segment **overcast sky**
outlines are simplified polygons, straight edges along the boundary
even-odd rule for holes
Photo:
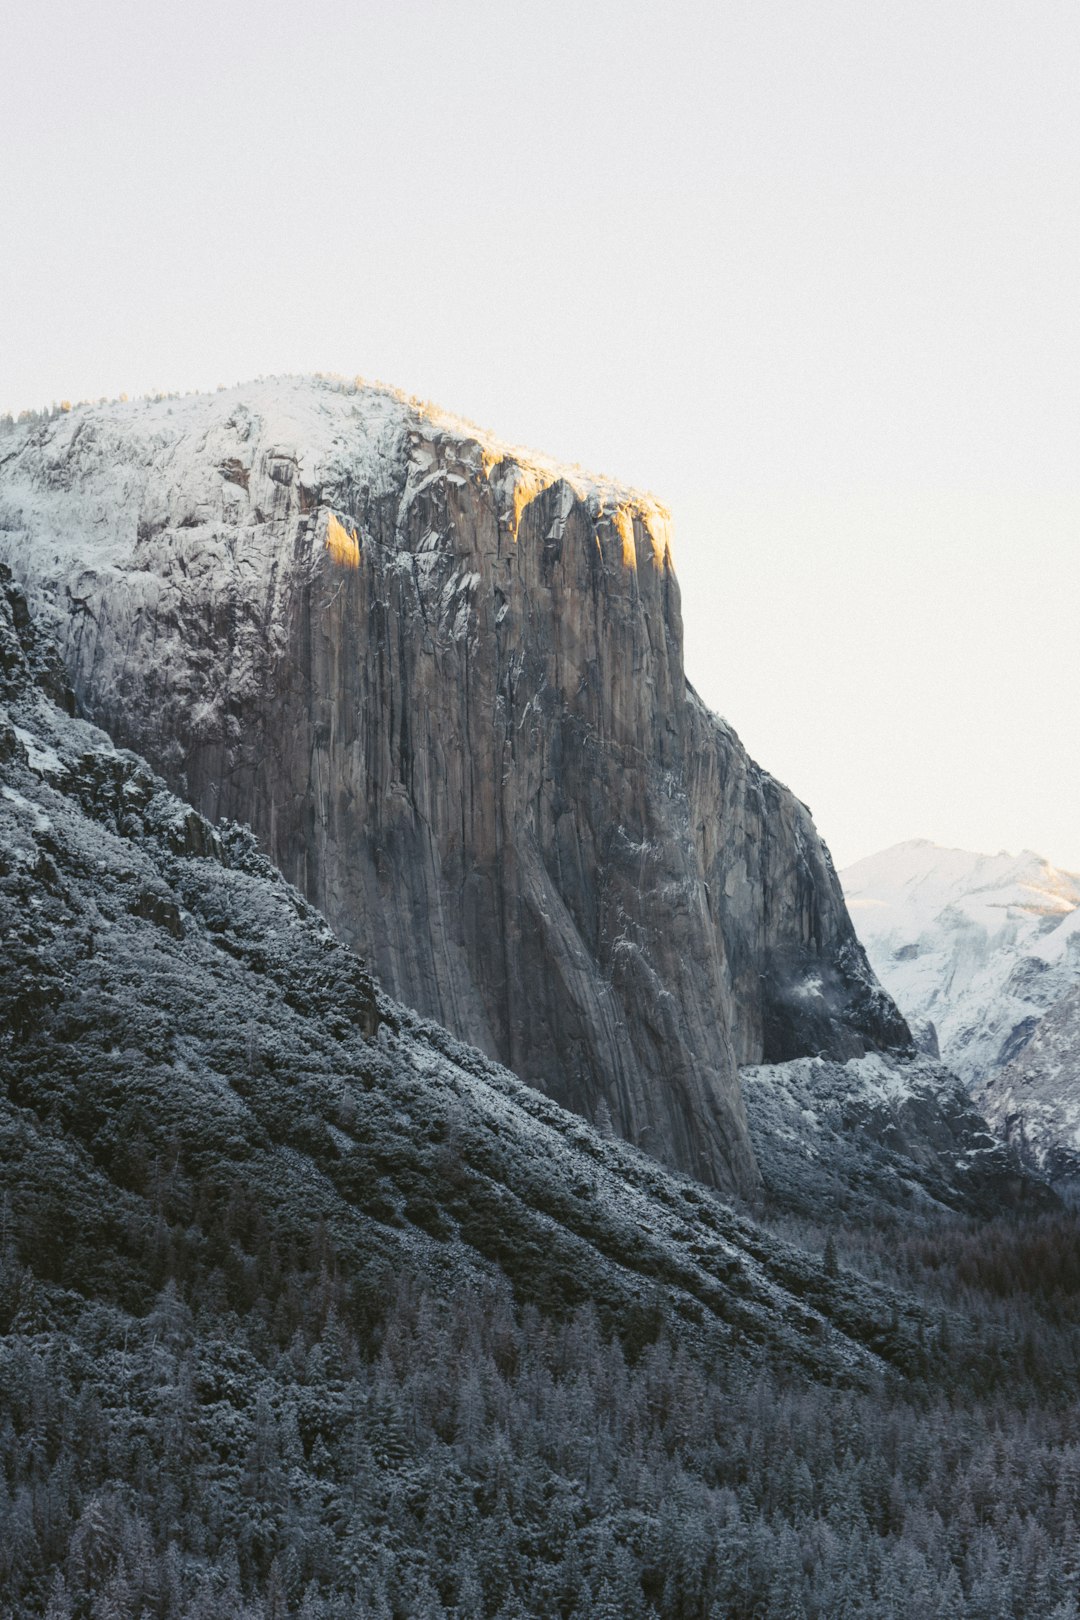
[[[307,0],[307,4],[54,2],[8,9],[0,122],[0,410],[82,397],[213,386],[276,371],[328,370],[390,381],[522,442],[652,489],[673,508],[689,676],[764,764],[807,800],[840,865],[911,835],[986,850],[1027,846],[1080,870],[1080,11],[1075,0],[715,0],[712,4],[564,1]]]

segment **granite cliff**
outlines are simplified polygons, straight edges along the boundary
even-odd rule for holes
[[[819,1054],[841,1060],[909,1042],[906,1025],[867,967],[828,855],[803,804],[750,760],[732,730],[705,709],[684,679],[680,607],[665,511],[652,499],[521,452],[392,392],[308,378],[278,379],[208,396],[86,407],[0,439],[0,550],[59,644],[83,712],[149,761],[206,816],[249,821],[272,861],[367,959],[389,992],[500,1060],[550,1096],[710,1184],[750,1192],[758,1178],[737,1082],[737,1066]]]

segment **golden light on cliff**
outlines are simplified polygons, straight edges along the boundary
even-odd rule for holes
[[[359,568],[360,554],[359,536],[355,528],[349,531],[334,514],[328,514],[325,545],[332,561],[337,565],[355,570]]]
[[[640,539],[650,547],[654,564],[661,569],[670,566],[669,518],[665,510],[655,503],[646,505],[636,500],[616,504],[610,513],[610,520],[621,543],[622,560],[625,567],[636,572],[639,560],[638,543]]]
[[[575,500],[586,504],[592,516],[596,546],[603,552],[604,545],[596,525],[612,527],[618,538],[623,566],[635,572],[639,562],[639,542],[649,548],[640,555],[646,560],[651,550],[653,564],[660,569],[671,568],[670,528],[670,512],[647,493],[619,488],[608,480],[597,479],[574,468],[568,469],[546,461],[514,460],[514,453],[498,453],[481,448],[481,469],[494,490],[501,523],[512,542],[518,542],[524,512],[550,488],[560,486],[563,498],[555,515],[556,523],[566,519]]]
[[[632,570],[637,570],[637,553],[633,514],[627,506],[620,505],[615,508],[612,518],[613,525],[621,541],[623,565]]]

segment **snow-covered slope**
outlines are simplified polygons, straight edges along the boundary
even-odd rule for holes
[[[851,915],[877,976],[915,1026],[933,1023],[943,1060],[974,1090],[1025,1047],[1044,1013],[1080,981],[1080,874],[1060,870],[1032,851],[988,855],[941,847],[927,840],[911,840],[851,865],[839,874]]]

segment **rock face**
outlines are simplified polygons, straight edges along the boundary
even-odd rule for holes
[[[87,408],[0,441],[0,549],[58,639],[82,708],[120,743],[137,748],[203,815],[249,821],[270,858],[366,959],[392,994],[449,1027],[560,1101],[708,1183],[749,1192],[758,1181],[735,1066],[820,1052],[838,1059],[909,1041],[906,1026],[871,974],[850,925],[831,862],[803,805],[749,760],[733,732],[703,707],[684,679],[680,609],[665,511],[650,499],[516,451],[386,391],[294,378],[202,397]]]
[[[1021,1162],[1049,1176],[1075,1202],[1080,1192],[1080,982],[1045,1013],[1016,1057],[990,1074],[975,1099],[996,1131],[1016,1150]]]

